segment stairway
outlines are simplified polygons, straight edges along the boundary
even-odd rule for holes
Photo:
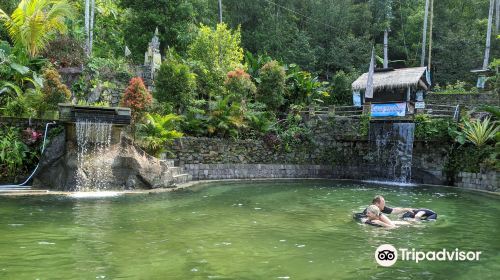
[[[164,176],[169,181],[168,185],[172,187],[174,187],[180,184],[186,183],[192,180],[192,176],[191,175],[186,173],[182,173],[184,169],[180,167],[176,167],[174,164],[174,160],[170,159],[165,159],[167,160],[161,160],[161,164],[165,167]]]

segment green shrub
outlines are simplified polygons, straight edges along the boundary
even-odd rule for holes
[[[236,70],[228,72],[225,83],[226,91],[227,89],[228,94],[234,97],[236,101],[240,101],[245,100],[254,99],[256,91],[256,86],[252,81],[249,74],[247,74],[244,70],[240,69],[236,69]]]
[[[2,137],[0,139],[0,173],[1,177],[12,178],[19,174],[23,166],[23,163],[28,155],[29,150],[27,146],[23,142],[17,129],[9,127],[0,131],[2,133]]]
[[[279,65],[278,61],[272,61],[265,64],[260,70],[260,79],[261,81],[258,87],[257,96],[256,100],[265,104],[270,111],[275,111],[284,103],[285,87],[285,71],[283,67]]]
[[[189,66],[173,59],[169,59],[164,61],[161,65],[159,72],[157,74],[155,82],[155,90],[152,95],[161,103],[168,103],[168,106],[173,108],[175,112],[181,113],[185,111],[195,97],[196,83],[196,75],[190,70]]]
[[[138,129],[139,142],[145,149],[149,153],[157,157],[162,153],[165,152],[165,144],[170,143],[175,139],[182,137],[182,133],[176,130],[177,123],[183,118],[177,115],[169,114],[164,116],[157,114],[146,114],[146,122],[142,124],[139,124]]]
[[[351,85],[355,78],[357,73],[346,73],[341,70],[336,72],[332,79],[332,91],[330,92],[329,97],[325,98],[325,104],[330,105],[352,105],[352,94]]]
[[[434,93],[439,94],[471,94],[478,93],[478,89],[476,87],[468,85],[466,82],[457,80],[455,84],[451,84],[449,83],[443,88],[438,85],[437,84],[434,88]]]
[[[418,114],[414,116],[415,128],[415,139],[420,140],[451,140],[450,135],[457,127],[455,122],[449,119],[433,118],[426,114]]]
[[[230,96],[215,98],[217,99],[209,104],[210,108],[206,121],[207,125],[207,129],[209,136],[215,136],[224,138],[229,137],[238,137],[241,130],[247,127],[244,110],[240,103],[236,102],[232,102]]]

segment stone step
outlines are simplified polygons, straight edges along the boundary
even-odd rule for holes
[[[160,164],[165,167],[175,167],[174,162],[174,160],[172,159],[162,159],[161,161],[160,159]]]
[[[167,176],[171,177],[182,173],[183,172],[182,168],[178,167],[170,167],[164,171],[164,174]]]
[[[177,185],[189,182],[192,178],[193,177],[189,174],[183,173],[185,174],[181,174],[175,175],[173,177],[172,184],[175,185]]]

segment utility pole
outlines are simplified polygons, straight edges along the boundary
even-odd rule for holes
[[[222,23],[223,22],[222,15],[222,0],[218,0],[219,12],[219,23]]]
[[[425,66],[426,47],[427,29],[428,14],[429,6],[429,0],[426,0],[425,7],[424,17],[423,30],[422,46],[421,57],[421,62],[420,66],[422,67]]]
[[[431,0],[430,5],[430,17],[429,36],[429,53],[428,64],[428,68],[429,72],[431,70],[432,54],[432,41],[433,23],[433,16],[434,18],[433,9],[433,4],[434,0]]]
[[[481,69],[485,70],[487,69],[489,62],[490,51],[491,41],[491,33],[493,16],[493,12],[494,8],[495,0],[490,0],[489,14],[488,21],[488,25],[486,41],[485,56],[484,54],[483,68]]]

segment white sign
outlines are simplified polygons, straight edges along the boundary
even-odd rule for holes
[[[415,109],[425,109],[425,102],[416,102],[415,105]]]
[[[386,104],[372,104],[371,107],[371,116],[374,117],[404,117],[406,112],[406,103],[390,103]]]

